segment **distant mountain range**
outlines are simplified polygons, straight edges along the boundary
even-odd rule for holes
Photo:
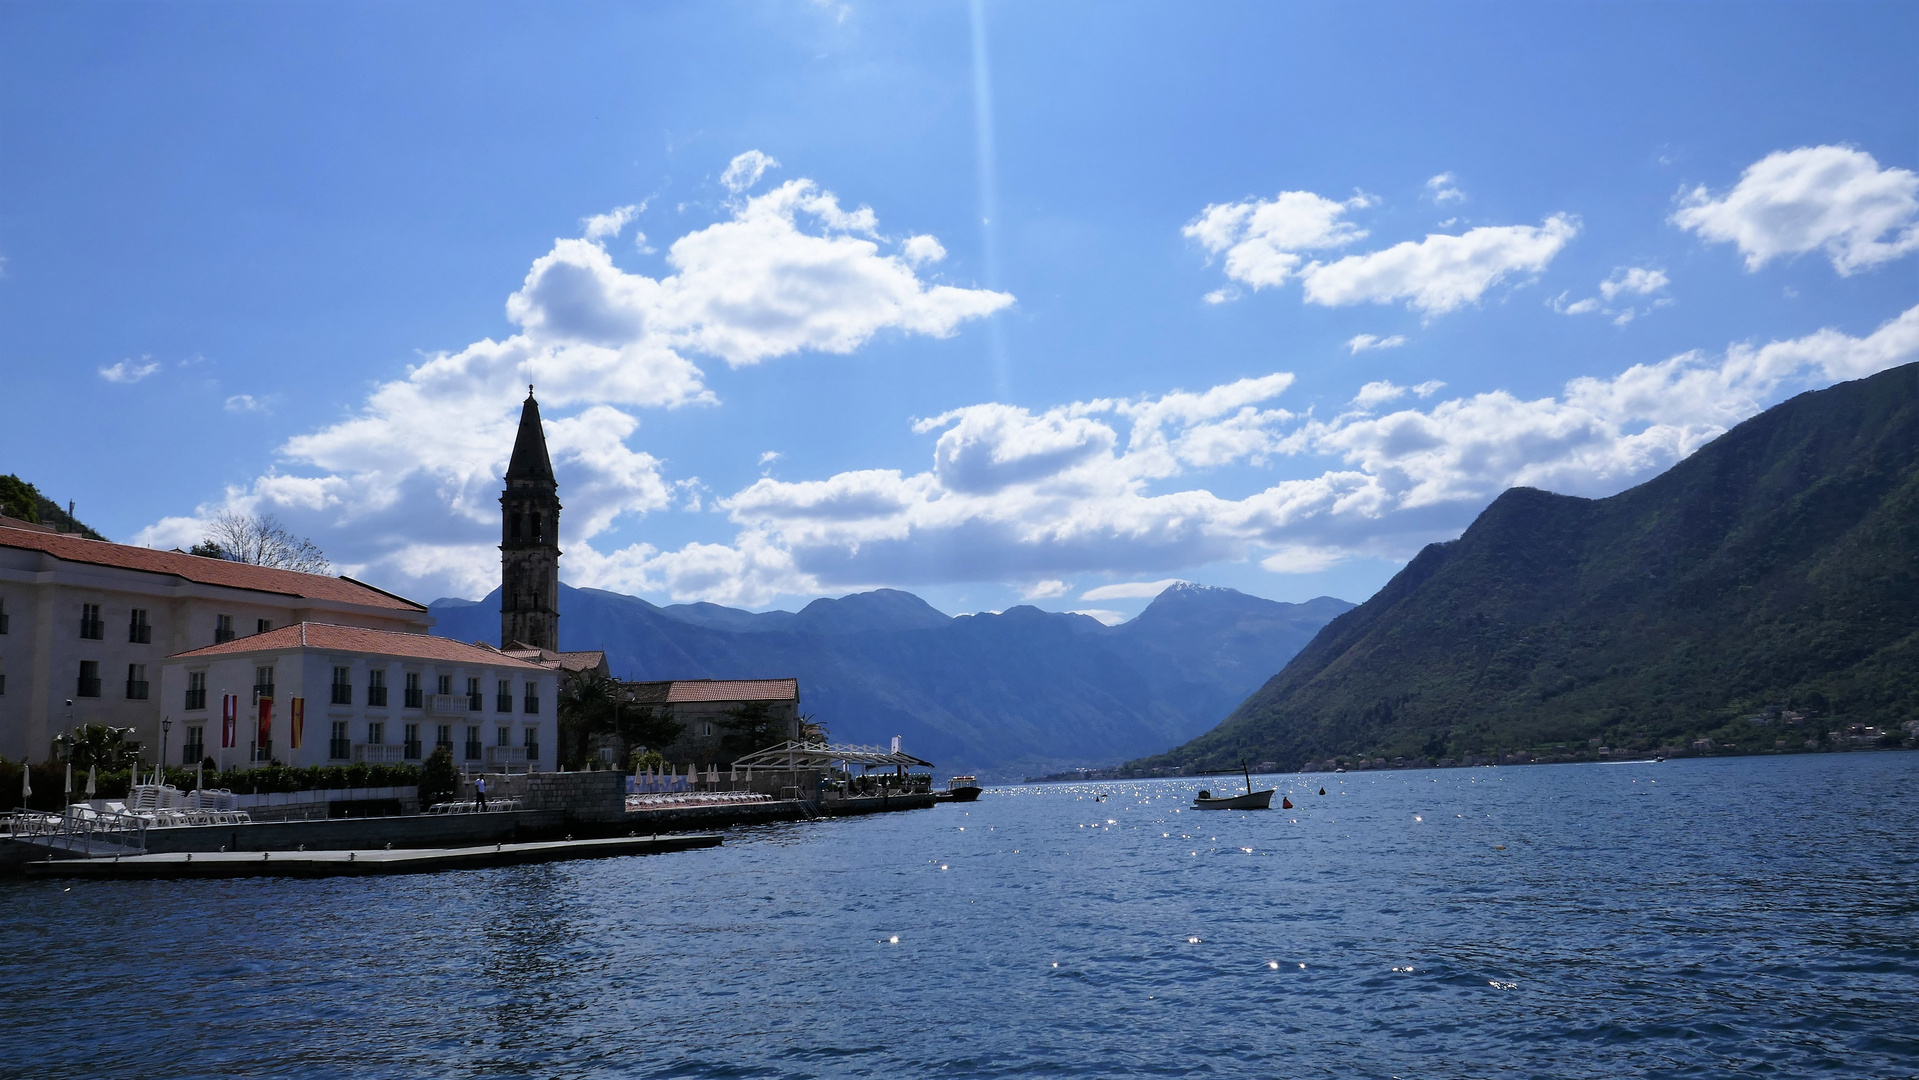
[[[1919,367],[1910,365],[1793,398],[1754,417],[1644,485],[1598,501],[1517,488],[1501,495],[1457,541],[1429,546],[1372,599],[1341,616],[1216,729],[1169,753],[1129,763],[1127,770],[1228,768],[1244,757],[1290,768],[1335,754],[1440,758],[1501,748],[1652,747],[1710,737],[1715,746],[1743,750],[1793,749],[1847,724],[1877,725],[1851,742],[1897,741],[1898,725],[1919,715]]]
[[[798,612],[751,612],[705,603],[663,606],[612,592],[561,586],[560,639],[565,649],[604,648],[615,676],[629,679],[799,677],[803,709],[828,725],[835,742],[882,743],[900,734],[907,749],[947,770],[1006,777],[1085,765],[1103,765],[1180,743],[1216,724],[1332,619],[1353,605],[1327,596],[1295,605],[1261,599],[1229,589],[1179,584],[1164,591],[1137,618],[1110,628],[1089,617],[1022,606],[999,613],[949,617],[910,593],[887,589],[813,602]],[[482,601],[440,600],[431,605],[440,636],[498,643],[498,591]]]

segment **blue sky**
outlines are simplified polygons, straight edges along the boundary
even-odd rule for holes
[[[1919,358],[1919,77],[1909,59],[1919,14],[1910,4],[1048,4],[797,4],[0,5],[0,363],[11,404],[0,461],[120,541],[184,547],[224,508],[273,513],[318,541],[342,570],[419,598],[481,595],[497,580],[497,488],[526,381],[538,382],[566,502],[564,578],[653,598],[779,607],[874,586],[906,587],[953,613],[1036,604],[1125,617],[1170,578],[1225,585],[1281,600],[1369,596],[1422,544],[1455,536],[1496,493],[1517,482],[1598,497],[1646,479],[1745,416],[1803,390]]]

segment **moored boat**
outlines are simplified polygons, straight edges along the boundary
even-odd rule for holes
[[[1242,771],[1245,776],[1247,791],[1239,795],[1214,797],[1210,791],[1202,790],[1197,793],[1192,808],[1200,810],[1262,810],[1270,808],[1271,799],[1276,789],[1253,790],[1250,779],[1250,771],[1242,760]]]
[[[953,802],[975,802],[980,796],[982,789],[973,775],[951,777],[947,782],[947,795]]]

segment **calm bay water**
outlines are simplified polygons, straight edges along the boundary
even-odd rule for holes
[[[1275,1077],[1913,1076],[1919,1066],[1919,753],[1883,754],[1275,777],[1299,808],[1257,815],[1185,810],[1200,782],[1170,781],[997,789],[975,804],[855,820],[731,831],[723,848],[653,857],[371,880],[108,883],[0,881],[0,1076],[162,1076],[895,1077],[1203,1075]]]

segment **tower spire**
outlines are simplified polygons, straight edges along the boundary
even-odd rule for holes
[[[502,538],[501,646],[517,644],[557,651],[558,587],[558,524],[561,506],[533,387],[530,383],[501,494]]]

